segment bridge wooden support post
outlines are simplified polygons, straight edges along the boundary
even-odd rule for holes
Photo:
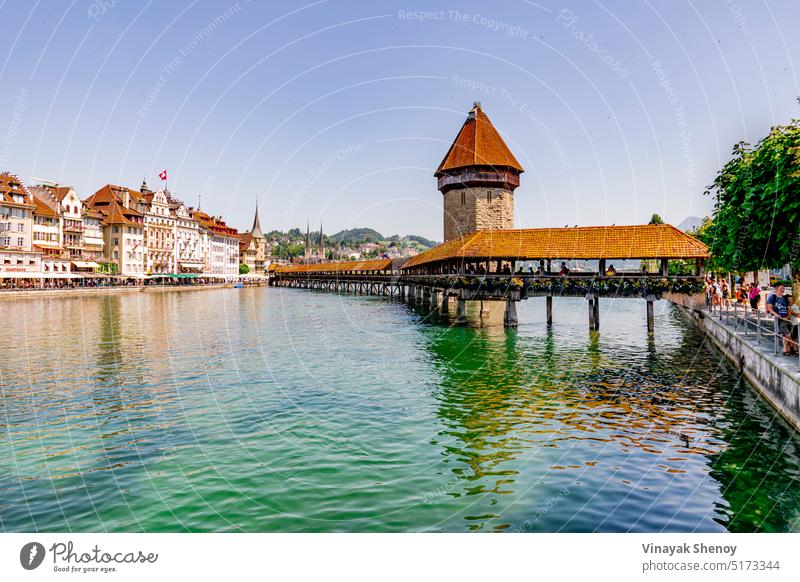
[[[589,330],[592,331],[596,330],[595,309],[595,296],[592,294],[587,294],[586,298],[588,303],[589,319]]]
[[[447,290],[444,290],[442,296],[441,307],[441,311],[446,314],[449,312],[449,295]]]
[[[407,298],[409,303],[414,303],[416,299],[416,287],[413,285],[409,285],[408,288],[408,294]]]
[[[509,298],[506,299],[506,303],[504,315],[504,327],[518,327],[518,319],[516,307],[516,301]]]
[[[593,303],[594,317],[594,331],[599,331],[600,327],[600,319],[599,300],[599,296],[595,295]]]
[[[654,302],[657,298],[653,295],[648,295],[645,297],[646,301],[647,327],[648,334],[654,334]]]
[[[466,305],[466,300],[459,295],[456,304],[456,315],[455,324],[463,324],[467,322]]]
[[[425,306],[430,306],[431,304],[431,298],[432,292],[430,287],[423,287],[422,290],[422,304]]]
[[[431,305],[434,309],[439,307],[439,290],[432,287],[431,291],[431,295],[430,302],[431,300]]]
[[[547,325],[551,327],[553,320],[553,297],[550,293],[546,297],[546,317]]]

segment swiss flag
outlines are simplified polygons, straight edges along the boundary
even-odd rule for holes
[[[159,178],[163,181],[166,181],[167,179],[167,170],[165,169],[159,174]]]

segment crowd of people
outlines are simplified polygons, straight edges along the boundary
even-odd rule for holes
[[[800,299],[787,294],[785,285],[779,282],[773,288],[772,292],[768,294],[765,306],[765,312],[777,321],[778,332],[782,339],[782,349],[784,355],[798,355],[798,325],[800,321]],[[725,278],[709,276],[706,280],[706,302],[709,308],[723,308],[730,309],[734,303],[754,312],[759,311],[763,290],[757,281],[732,286]]]

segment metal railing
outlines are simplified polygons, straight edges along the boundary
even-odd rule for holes
[[[783,354],[783,337],[780,331],[780,320],[772,315],[757,308],[753,309],[749,304],[742,305],[735,301],[715,304],[707,302],[707,307],[713,318],[717,319],[729,327],[733,328],[734,333],[741,331],[745,340],[753,341],[759,345],[768,342],[772,344],[773,354],[777,356]],[[788,343],[798,352],[796,357],[798,366],[800,366],[800,345],[797,339],[789,339]],[[796,327],[798,323],[792,323]]]

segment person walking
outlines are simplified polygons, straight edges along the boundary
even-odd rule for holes
[[[758,282],[754,282],[748,294],[750,305],[753,311],[757,311],[758,310],[761,297],[761,290],[758,284]]]
[[[791,343],[792,327],[791,321],[789,315],[789,302],[784,295],[785,286],[779,283],[775,287],[773,293],[768,297],[766,307],[767,312],[777,319],[777,329],[779,334],[783,340],[783,355],[791,355],[792,351]]]

